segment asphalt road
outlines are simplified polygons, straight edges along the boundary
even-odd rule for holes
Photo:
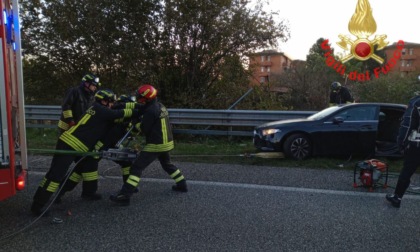
[[[119,189],[122,183],[119,167],[110,161],[101,161],[100,172],[100,190],[105,199],[95,202],[86,201],[80,198],[80,187],[64,196],[62,205],[52,205],[50,216],[37,219],[31,216],[29,209],[32,197],[49,164],[49,158],[31,156],[30,161],[31,170],[27,189],[16,196],[0,203],[0,251],[285,251],[420,251],[420,196],[408,193],[403,200],[400,210],[390,207],[384,198],[386,192],[391,192],[392,188],[377,188],[373,193],[364,188],[353,188],[353,172],[342,170],[324,170],[213,164],[176,163],[188,179],[189,193],[177,193],[170,190],[173,183],[156,162],[145,171],[138,193],[132,197],[131,205],[127,207],[114,206],[108,199],[109,195]],[[64,220],[61,224],[52,223],[53,218]],[[396,185],[393,176],[389,181],[390,186]],[[415,183],[420,181],[416,176]]]

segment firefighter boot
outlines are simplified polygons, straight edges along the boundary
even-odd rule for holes
[[[98,180],[94,180],[92,181],[83,181],[82,188],[82,192],[81,197],[86,200],[93,201],[101,200],[102,199],[102,195],[96,192],[98,187]]]
[[[180,192],[188,192],[187,184],[185,179],[182,180],[176,183],[177,184],[172,186],[172,190]]]
[[[38,216],[42,216],[40,215],[47,216],[48,214],[48,212],[44,207],[48,201],[52,194],[53,193],[46,191],[44,188],[40,187],[39,186],[33,198],[33,202],[31,206],[31,211],[33,215]]]
[[[130,198],[134,190],[135,189],[128,188],[128,186],[123,185],[122,189],[116,194],[110,196],[110,199],[111,201],[116,203],[121,206],[129,206],[130,204]]]
[[[386,197],[386,199],[390,202],[393,207],[400,208],[401,200],[402,199],[395,194],[387,194]]]
[[[84,180],[82,184],[82,192],[81,196],[83,199],[93,201],[100,200],[102,199],[102,195],[98,193],[97,194],[98,186],[98,180],[96,177],[95,179],[89,180]]]
[[[49,216],[49,210],[43,209],[43,205],[35,201],[34,201],[31,206],[31,211],[33,215],[37,217],[43,215],[41,216],[45,217]]]
[[[117,192],[119,193],[110,196],[110,200],[115,203],[116,203],[121,206],[129,206],[130,204],[130,196],[127,194],[122,193],[122,191]]]

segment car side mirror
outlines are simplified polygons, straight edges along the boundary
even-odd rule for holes
[[[335,124],[339,124],[344,122],[344,119],[341,117],[334,117],[333,120],[334,125]]]

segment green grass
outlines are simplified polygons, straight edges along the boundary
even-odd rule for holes
[[[245,165],[284,167],[314,168],[325,169],[342,169],[353,170],[357,162],[365,160],[361,157],[345,158],[311,158],[307,160],[298,161],[286,158],[273,158],[245,157],[244,154],[257,153],[252,143],[252,138],[248,137],[233,137],[199,136],[175,135],[175,148],[171,153],[173,161],[212,163],[223,163]],[[31,129],[27,129],[27,136],[28,148],[31,154],[32,149],[45,149],[54,150],[57,138],[57,130],[53,129]],[[380,160],[387,163],[391,172],[398,172],[402,166],[402,159],[381,159]],[[132,142],[130,146],[135,147],[141,146],[142,137],[137,138],[140,142]]]
[[[27,129],[26,134],[27,139],[28,149],[54,149],[57,140],[58,134],[58,130],[56,129],[46,129],[31,128]]]

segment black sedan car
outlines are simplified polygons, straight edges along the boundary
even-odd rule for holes
[[[284,120],[267,123],[256,127],[254,131],[253,144],[258,150],[263,151],[283,152],[285,156],[298,160],[307,158],[313,156],[343,156],[350,157],[353,155],[361,155],[366,158],[389,156],[401,156],[396,141],[401,120],[406,109],[406,105],[381,103],[352,103],[327,108],[306,118],[289,120]]]

